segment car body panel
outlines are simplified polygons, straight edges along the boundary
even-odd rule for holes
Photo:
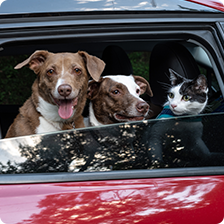
[[[191,223],[216,224],[221,223],[224,217],[224,209],[223,205],[224,195],[224,176],[201,176],[197,177],[186,177],[164,178],[118,180],[74,182],[35,184],[7,185],[0,186],[0,195],[1,199],[0,208],[0,217],[3,223],[11,224],[12,223],[80,223],[178,223],[186,224]]]
[[[221,223],[224,218],[224,209],[223,205],[224,197],[224,169],[223,164],[214,167],[210,166],[189,168],[183,167],[175,169],[154,169],[124,170],[105,172],[76,172],[62,173],[58,164],[51,165],[52,159],[45,161],[41,156],[41,149],[53,154],[54,160],[58,162],[57,153],[62,152],[69,141],[62,138],[71,139],[65,130],[62,134],[36,135],[10,140],[1,140],[0,147],[1,152],[0,167],[5,166],[0,177],[0,223],[50,223],[169,223],[186,224],[191,223],[216,224]],[[28,54],[41,47],[48,46],[50,51],[59,50],[54,47],[60,42],[64,49],[81,50],[102,50],[108,43],[129,41],[135,44],[134,40],[146,39],[151,41],[172,40],[193,40],[209,50],[210,56],[213,60],[210,65],[219,76],[220,89],[224,92],[223,82],[224,76],[223,65],[223,29],[216,29],[224,22],[223,11],[223,6],[220,1],[184,1],[180,0],[128,1],[110,1],[72,0],[66,1],[60,0],[50,1],[42,0],[35,4],[30,0],[6,0],[0,6],[0,16],[1,20],[0,29],[0,55],[13,55],[22,52]],[[213,116],[215,121],[208,124],[206,130],[209,134],[204,137],[207,144],[222,151],[223,145],[222,138],[219,134],[222,130],[219,119]],[[30,160],[20,154],[19,143],[26,143],[27,137],[31,151],[35,148],[35,153],[31,153]],[[43,142],[37,146],[29,143],[39,137]],[[27,159],[29,167],[24,163],[23,171],[20,165]],[[37,166],[32,168],[35,159],[39,162]],[[74,157],[69,157],[69,162],[74,161]],[[111,127],[104,126],[105,132],[107,128],[112,131]],[[42,166],[50,168],[45,170],[39,168]],[[100,167],[97,160],[95,168]],[[68,157],[62,158],[68,163]],[[56,146],[52,147],[53,138]],[[215,138],[217,145],[212,144]],[[76,130],[73,137],[77,137]],[[47,145],[49,151],[45,150]],[[85,156],[87,162],[89,157]]]
[[[203,5],[213,8],[223,11],[224,11],[224,2],[219,0],[205,0],[207,1],[201,0],[188,0],[186,1],[192,2]]]

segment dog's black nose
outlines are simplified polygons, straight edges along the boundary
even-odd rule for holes
[[[149,109],[149,105],[145,102],[139,102],[138,104],[137,102],[136,108],[138,112],[143,113],[145,114]]]
[[[72,91],[72,87],[70,85],[66,84],[63,84],[58,87],[58,92],[61,96],[66,97],[70,95]]]

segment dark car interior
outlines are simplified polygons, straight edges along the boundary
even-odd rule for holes
[[[200,60],[200,54],[195,59],[190,52],[191,50],[199,47],[184,41],[162,41],[158,42],[152,41],[148,42],[144,41],[134,42],[128,41],[122,42],[112,42],[106,43],[98,42],[93,44],[89,43],[75,43],[70,40],[65,43],[62,39],[58,44],[59,40],[49,41],[45,40],[37,43],[28,42],[24,48],[25,43],[9,44],[3,45],[3,49],[0,53],[1,58],[14,55],[29,55],[38,49],[46,49],[53,52],[61,52],[70,51],[75,52],[81,49],[99,57],[106,62],[106,66],[102,76],[107,75],[125,74],[126,75],[133,74],[133,69],[129,58],[128,57],[128,53],[133,52],[150,52],[149,71],[148,79],[154,94],[152,98],[145,99],[146,95],[142,97],[151,104],[152,111],[149,117],[151,118],[155,118],[161,110],[166,98],[166,90],[162,84],[169,84],[168,69],[171,68],[186,77],[190,79],[201,73],[201,71],[204,72],[208,79],[210,92],[209,93],[211,99],[218,98],[220,93],[217,82],[215,78],[214,72],[211,67],[205,63],[204,64],[195,60]],[[4,137],[10,125],[18,113],[18,109],[23,104],[15,104],[13,105],[0,105],[1,116],[0,117],[2,139]],[[214,82],[214,86],[210,84]],[[84,113],[86,114],[86,109]]]

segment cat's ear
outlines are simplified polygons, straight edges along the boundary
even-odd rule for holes
[[[174,86],[179,84],[183,82],[184,80],[184,78],[176,72],[174,70],[170,69],[169,68],[170,77],[171,85]]]
[[[195,83],[195,89],[201,91],[199,92],[203,92],[207,93],[208,91],[208,89],[207,78],[205,77],[206,76],[201,74],[196,78]]]

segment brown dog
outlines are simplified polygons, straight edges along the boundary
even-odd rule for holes
[[[82,114],[86,101],[86,91],[87,93],[89,74],[94,80],[98,81],[103,70],[104,70],[105,64],[102,60],[85,52],[81,51],[77,53],[59,53],[55,54],[47,51],[36,51],[27,59],[23,62],[17,65],[14,69],[19,69],[26,65],[37,74],[37,78],[34,82],[32,88],[32,95],[24,104],[20,109],[20,112],[9,129],[5,138],[48,132],[84,127],[84,124]]]
[[[122,75],[103,76],[98,82],[92,81],[89,82],[88,93],[88,98],[91,100],[89,108],[89,119],[87,120],[85,119],[86,126],[95,126],[130,121],[134,121],[143,120],[148,115],[149,109],[149,105],[142,99],[140,97],[141,94],[146,93],[150,96],[154,95],[153,94],[149,84],[143,77],[128,75],[130,76]]]

